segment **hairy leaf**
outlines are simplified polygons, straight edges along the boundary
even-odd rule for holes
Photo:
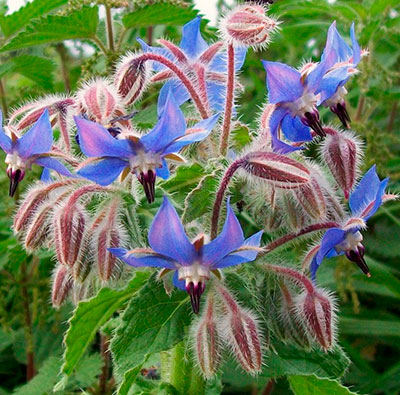
[[[327,394],[334,395],[345,395],[356,394],[352,392],[347,388],[337,381],[328,379],[323,379],[319,378],[314,375],[306,376],[301,376],[298,375],[294,376],[288,376],[288,380],[291,388],[295,395],[323,395]]]

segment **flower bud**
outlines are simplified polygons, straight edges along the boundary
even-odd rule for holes
[[[305,291],[296,298],[295,303],[297,315],[300,321],[301,321],[311,337],[315,339],[321,346],[324,350],[328,350],[332,348],[335,342],[335,322],[336,318],[334,301],[331,295],[321,289],[315,288],[313,292]]]
[[[97,78],[86,83],[77,93],[77,103],[82,113],[87,115],[91,119],[99,123],[104,124],[108,123],[111,119],[121,107],[121,100],[115,88],[111,82],[103,78]]]
[[[290,227],[296,230],[299,230],[303,228],[305,223],[305,218],[302,210],[298,206],[295,202],[291,194],[285,194],[282,201],[283,205],[283,211],[286,217],[286,220]]]
[[[68,266],[61,265],[57,265],[53,275],[52,290],[52,301],[53,307],[58,308],[61,306],[67,297],[73,285],[73,280],[69,272]]]
[[[328,135],[321,148],[322,155],[338,185],[343,191],[346,199],[348,199],[351,191],[355,184],[357,177],[361,152],[360,143],[354,135],[350,132],[338,132],[330,128],[325,128]]]
[[[124,100],[124,105],[129,105],[138,100],[146,87],[149,73],[147,62],[143,61],[138,54],[131,53],[121,58],[116,70],[114,82],[118,92]]]
[[[63,264],[72,267],[76,263],[82,242],[85,228],[86,216],[82,207],[78,204],[71,204],[67,203],[59,207],[55,213],[53,223],[54,229],[55,247],[58,261]]]
[[[192,330],[192,335],[194,342],[193,344],[197,362],[202,372],[206,379],[211,378],[217,371],[221,361],[220,348],[220,338],[217,329],[217,324],[215,314],[214,298],[210,296],[207,301],[206,309]]]
[[[310,181],[310,172],[303,164],[287,156],[270,152],[251,152],[243,157],[243,161],[242,168],[250,174],[264,179],[269,183],[278,188],[287,189],[297,188],[301,185]]]
[[[225,41],[233,43],[234,45],[248,47],[263,47],[269,43],[271,33],[276,29],[278,25],[277,21],[265,15],[266,9],[262,6],[258,4],[248,4],[235,7],[223,20],[221,24],[221,30]]]
[[[226,288],[219,286],[218,291],[221,298],[224,313],[219,323],[219,329],[225,342],[229,345],[234,355],[245,371],[251,374],[256,374],[261,371],[262,361],[261,337],[256,318],[251,311],[241,308]]]

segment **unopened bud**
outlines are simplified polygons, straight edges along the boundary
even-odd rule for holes
[[[115,88],[111,82],[106,79],[101,78],[97,78],[86,83],[77,93],[77,103],[82,113],[87,115],[91,119],[102,124],[106,124],[116,113],[121,107],[121,100]]]
[[[58,308],[61,306],[67,297],[73,285],[73,280],[71,275],[70,275],[68,267],[62,265],[58,265],[55,270],[53,275],[52,290],[52,301],[53,307]]]
[[[338,185],[343,191],[347,200],[351,191],[355,184],[357,178],[359,162],[360,162],[359,158],[361,154],[360,143],[354,135],[350,132],[338,132],[330,128],[324,128],[329,132],[321,148],[322,155]]]
[[[283,213],[285,214],[287,223],[289,224],[292,229],[299,230],[304,227],[305,218],[302,209],[295,202],[291,194],[285,194],[283,197]]]
[[[71,293],[71,299],[74,305],[76,305],[81,301],[85,299],[88,295],[88,284],[86,283],[74,282],[73,285]]]
[[[139,54],[131,53],[121,58],[120,62],[117,67],[115,75],[115,83],[118,92],[124,100],[125,105],[129,105],[138,100],[146,87],[149,73],[147,62],[142,60]]]
[[[55,247],[58,261],[63,264],[72,267],[76,263],[82,242],[85,228],[86,216],[82,207],[78,204],[71,204],[68,203],[63,205],[55,212],[53,224],[54,228]]]
[[[226,288],[219,286],[218,291],[221,298],[224,313],[219,324],[220,331],[224,340],[230,347],[234,355],[245,371],[251,374],[256,374],[261,371],[262,361],[261,338],[260,332],[258,328],[257,320],[251,311],[243,309],[235,300]]]
[[[310,181],[310,172],[303,164],[287,156],[270,152],[251,152],[244,156],[242,168],[252,175],[264,179],[269,183],[278,188],[287,189],[297,188],[301,185]]]
[[[316,288],[313,292],[305,291],[297,297],[295,302],[297,315],[299,319],[303,324],[310,336],[316,340],[324,350],[328,350],[332,348],[335,342],[335,318],[336,318],[334,301],[331,295],[323,290]]]
[[[194,342],[194,350],[198,364],[205,378],[211,378],[217,371],[221,361],[220,348],[220,338],[217,330],[217,326],[215,314],[214,298],[209,295],[206,306],[206,309],[193,328],[192,335]]]
[[[266,9],[262,6],[258,4],[248,4],[235,7],[223,20],[221,24],[221,30],[225,41],[234,43],[236,45],[248,47],[250,46],[257,47],[264,46],[269,43],[271,33],[276,29],[278,24],[277,21],[265,15]]]

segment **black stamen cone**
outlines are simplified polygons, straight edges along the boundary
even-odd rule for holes
[[[19,183],[22,179],[21,174],[21,170],[16,170],[16,171],[13,176],[9,176],[10,180],[9,189],[9,196],[12,197],[13,197],[17,189]]]
[[[154,171],[150,170],[146,173],[141,172],[138,178],[140,182],[143,186],[146,197],[149,203],[150,203],[154,202],[155,194],[155,185],[156,175]]]
[[[325,131],[324,131],[320,122],[318,112],[312,113],[308,112],[304,114],[305,119],[303,121],[305,124],[313,129],[315,133],[321,137],[325,137],[326,135]]]
[[[338,103],[334,106],[330,107],[330,110],[337,115],[342,124],[344,128],[349,129],[350,129],[350,124],[351,120],[344,103]]]
[[[200,308],[200,300],[201,296],[203,293],[205,288],[204,284],[200,282],[196,285],[194,285],[192,281],[186,287],[186,289],[190,296],[192,308],[194,313],[198,315]]]
[[[364,248],[362,247],[358,247],[357,251],[353,250],[351,250],[346,252],[346,256],[350,261],[355,262],[365,275],[366,274],[369,278],[370,276],[370,272],[364,258]]]

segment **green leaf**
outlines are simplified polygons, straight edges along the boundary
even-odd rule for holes
[[[127,371],[143,364],[151,354],[169,349],[182,340],[185,334],[185,326],[189,325],[191,318],[190,304],[186,293],[178,290],[174,291],[171,296],[167,295],[162,283],[153,275],[149,281],[130,302],[122,317],[122,322],[111,342],[111,349],[117,373],[121,375]]]
[[[0,65],[0,75],[1,77],[8,73],[18,73],[28,78],[47,89],[51,88],[53,84],[53,74],[56,68],[56,66],[54,62],[48,59],[37,56],[27,55],[23,55],[12,58]]]
[[[339,333],[344,334],[381,337],[383,336],[400,337],[400,320],[385,320],[367,319],[363,319],[341,316],[339,322]]]
[[[143,364],[140,364],[125,372],[124,375],[123,380],[118,390],[117,394],[120,395],[128,395],[131,388],[134,384],[136,379],[140,372]]]
[[[93,38],[96,33],[99,20],[98,15],[98,7],[83,7],[83,8],[65,16],[55,15],[51,15],[35,20],[22,31],[1,48],[0,52],[2,52],[49,43],[58,42],[70,39],[74,39]]]
[[[4,36],[9,37],[23,28],[33,19],[46,15],[47,13],[68,3],[68,0],[37,0],[28,3],[23,7],[22,7],[17,11],[11,14],[6,16],[2,15],[0,17],[0,26]]]
[[[314,375],[306,376],[301,376],[298,375],[294,376],[288,376],[288,380],[291,388],[295,395],[301,395],[345,395],[356,394],[352,392],[347,388],[337,381],[328,379],[323,379],[319,378]]]
[[[165,3],[160,3],[158,4],[154,4],[143,7],[125,15],[122,20],[125,27],[128,28],[134,28],[151,26],[156,25],[182,25],[189,21],[197,16],[198,11],[190,7],[183,8],[181,5],[177,5]]]
[[[85,301],[79,303],[72,317],[69,322],[70,326],[65,337],[65,344],[66,348],[64,356],[64,363],[61,371],[64,375],[64,379],[57,385],[57,389],[62,388],[66,381],[65,377],[69,377],[73,373],[74,369],[93,339],[96,333],[105,322],[110,319],[114,312],[123,306],[126,302],[146,282],[149,276],[148,272],[140,272],[138,271],[125,290],[113,290],[108,288],[104,288],[94,297],[89,300]]]

